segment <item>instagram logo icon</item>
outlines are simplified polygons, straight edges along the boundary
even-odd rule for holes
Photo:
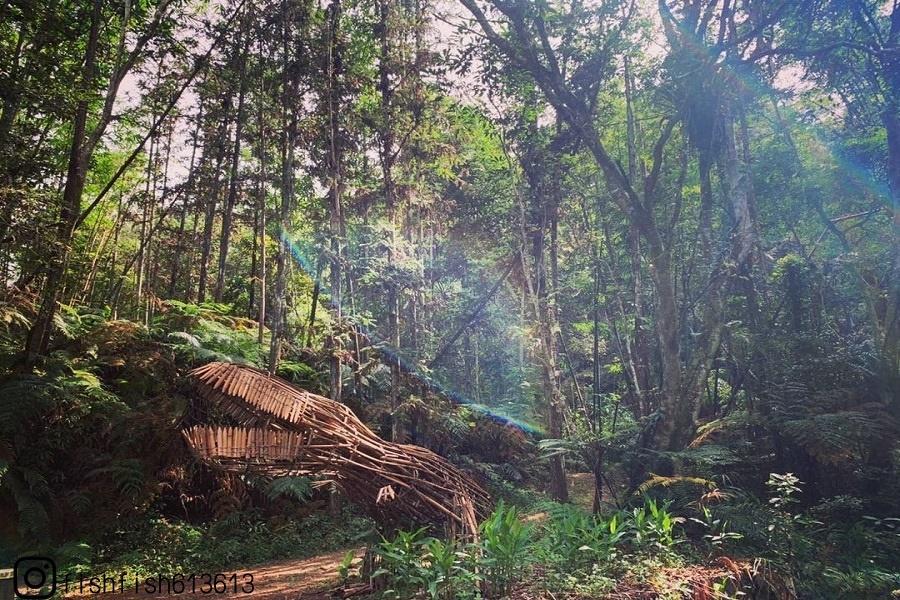
[[[53,560],[47,557],[37,556],[27,556],[18,559],[14,565],[14,573],[15,593],[16,597],[29,600],[45,600],[51,597],[56,591],[56,566]]]

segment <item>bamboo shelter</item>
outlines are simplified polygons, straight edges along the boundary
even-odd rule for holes
[[[236,422],[235,426],[195,425],[182,430],[187,442],[200,458],[237,471],[255,470],[274,475],[317,475],[332,478],[350,499],[384,521],[407,520],[447,525],[453,535],[474,536],[477,531],[477,520],[490,507],[490,498],[478,483],[451,463],[429,450],[418,446],[392,443],[379,438],[344,405],[293,386],[281,379],[251,367],[230,363],[214,362],[195,369],[190,376],[200,397],[209,403],[209,408],[223,412]]]

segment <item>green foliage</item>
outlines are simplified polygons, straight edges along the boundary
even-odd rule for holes
[[[660,505],[653,498],[645,497],[643,506],[635,507],[632,511],[631,520],[635,544],[641,546],[652,544],[664,550],[675,544],[674,528],[676,523],[683,522],[682,518],[672,516],[668,509],[671,502],[666,502]]]
[[[597,561],[613,554],[617,545],[623,542],[626,534],[621,515],[617,513],[606,519],[599,516],[591,515],[573,506],[558,504],[547,504],[546,509],[549,519],[542,527],[539,550],[542,561],[559,570],[565,570],[572,573],[587,573]]]
[[[106,435],[116,437],[116,429],[130,416],[130,408],[107,390],[88,364],[76,362],[60,352],[45,363],[43,371],[32,375],[12,375],[0,380],[0,446],[10,449],[0,474],[0,494],[9,493],[18,512],[18,529],[22,540],[46,547],[50,541],[50,512],[83,513],[96,499],[85,493],[89,490],[106,487],[112,494],[121,493],[131,501],[146,492],[148,487],[142,463],[127,455],[115,457],[93,453],[90,432],[112,431]]]
[[[381,562],[376,574],[387,576],[388,586],[383,592],[383,597],[401,599],[412,598],[421,592],[433,600],[480,597],[497,598],[506,595],[513,585],[522,579],[525,569],[531,563],[532,529],[523,523],[518,510],[501,502],[479,527],[480,538],[478,544],[447,541],[427,536],[425,528],[414,531],[398,531],[393,539],[383,539],[375,551]]]
[[[373,573],[373,577],[384,575],[389,576],[389,581],[386,589],[382,592],[384,597],[402,599],[411,597],[424,587],[426,577],[422,574],[428,568],[422,564],[422,547],[427,543],[426,528],[422,528],[411,532],[399,530],[393,539],[383,539],[376,550],[376,555],[380,558],[381,564],[380,568]]]
[[[265,493],[269,499],[275,499],[281,497],[288,497],[303,502],[308,501],[312,494],[312,488],[310,480],[306,477],[290,476],[286,476],[273,479],[265,488]]]
[[[532,534],[531,528],[523,523],[518,509],[514,506],[507,506],[501,501],[490,516],[481,523],[479,530],[481,538],[480,544],[481,556],[480,564],[488,596],[502,596],[509,592],[512,583],[520,579],[523,570],[527,563]]]
[[[346,547],[358,542],[360,534],[371,529],[372,522],[347,510],[337,517],[318,514],[299,519],[267,518],[258,511],[235,512],[224,519],[205,525],[196,525],[152,514],[134,517],[120,523],[93,543],[92,572],[119,572],[123,570],[149,576],[157,573],[194,572],[250,566],[277,559],[305,557]]]
[[[433,600],[453,600],[477,595],[477,584],[480,578],[473,566],[472,546],[460,548],[453,542],[446,542],[435,538],[431,538],[423,543],[423,564],[428,566],[423,571],[422,585],[428,597]]]
[[[789,575],[797,584],[799,597],[820,600],[849,597],[870,598],[884,597],[898,585],[896,574],[900,565],[900,520],[860,515],[861,503],[856,499],[840,496],[827,499],[808,510],[801,510],[802,484],[794,474],[772,473],[767,483],[771,495],[768,502],[742,490],[731,488],[724,493],[715,490],[701,500],[689,522],[700,525],[700,530],[711,554],[726,554],[752,555],[766,561],[775,572]],[[828,521],[819,520],[827,514]]]
[[[283,360],[278,364],[277,375],[287,380],[304,389],[320,393],[324,393],[327,389],[327,373],[323,370],[318,370],[307,364],[302,362],[297,362],[290,360]]]
[[[257,335],[256,324],[252,321],[231,316],[231,306],[212,303],[197,305],[171,300],[166,303],[167,310],[154,320],[154,332],[173,348],[179,356],[190,363],[197,364],[214,361],[238,362],[261,366],[268,350],[268,344],[259,345]]]
[[[741,533],[734,532],[729,529],[728,521],[716,515],[712,509],[708,506],[701,504],[699,507],[699,517],[691,517],[691,521],[695,522],[702,526],[707,533],[703,534],[703,539],[707,541],[714,549],[718,549],[729,542],[740,540],[744,537]]]
[[[227,307],[176,305],[166,317],[160,317],[151,336],[143,326],[129,321],[105,321],[105,312],[63,310],[58,316],[67,327],[66,351],[56,351],[29,374],[9,372],[0,377],[0,503],[11,508],[10,526],[2,531],[12,549],[52,550],[56,546],[95,541],[121,520],[140,524],[145,515],[161,513],[170,518],[221,516],[251,505],[246,491],[225,490],[224,480],[207,476],[180,442],[177,428],[186,404],[181,394],[179,374],[166,345],[152,338],[167,338],[165,325],[193,323],[197,330],[236,337],[238,341],[220,341],[222,348],[233,348],[252,336],[242,320],[223,314]],[[288,507],[311,498],[310,481],[298,476],[272,480],[248,477],[240,486],[255,488],[256,503]],[[147,546],[145,554],[124,559],[154,565],[158,554],[168,564],[196,559],[186,542],[163,541]],[[177,521],[159,517],[173,526],[167,535],[161,522],[145,532],[150,540],[183,534]],[[297,551],[286,537],[280,544],[274,535],[271,549],[258,554],[273,557]],[[336,528],[332,547],[349,542],[345,530]],[[193,345],[194,335],[186,332],[171,336],[183,345]],[[216,560],[242,555],[237,549],[216,558],[217,549],[207,555]],[[332,539],[332,527],[324,539]],[[135,539],[134,548],[144,547]]]
[[[382,597],[400,600],[414,597],[421,592],[431,599],[453,600],[457,598],[473,598],[477,596],[480,577],[476,572],[477,556],[477,547],[470,545],[458,546],[453,542],[447,542],[425,535],[425,528],[413,532],[399,531],[392,540],[384,539],[375,550],[382,564],[373,576],[388,576],[388,586],[382,593]]]
[[[480,2],[499,35],[451,35],[448,53],[421,51],[432,13],[385,1],[385,26],[372,3],[348,3],[333,24],[323,3],[292,3],[288,12],[264,4],[232,21],[194,82],[184,80],[198,41],[218,36],[215,25],[190,17],[207,3],[102,3],[4,2],[0,27],[2,109],[0,151],[0,506],[13,517],[16,547],[64,545],[76,562],[83,537],[100,524],[133,523],[154,542],[127,559],[147,568],[259,559],[289,552],[303,536],[241,509],[257,501],[279,507],[311,498],[308,480],[235,477],[232,490],[186,455],[176,429],[187,402],[177,384],[184,369],[215,359],[264,366],[271,338],[246,317],[258,309],[260,287],[280,296],[287,351],[276,373],[314,392],[328,390],[328,362],[341,358],[347,402],[366,410],[373,428],[393,429],[481,474],[494,496],[532,505],[546,474],[530,440],[465,410],[450,410],[410,374],[417,371],[463,399],[532,424],[546,422],[547,402],[562,396],[564,432],[539,443],[543,457],[606,475],[611,489],[653,496],[599,517],[556,506],[536,533],[503,503],[484,524],[476,549],[425,537],[408,542],[409,588],[434,598],[507,591],[532,550],[579,593],[605,595],[617,579],[646,581],[692,539],[698,552],[763,557],[792,575],[808,598],[883,595],[897,585],[896,500],[900,487],[896,313],[896,138],[897,7],[875,0],[729,3],[662,2],[632,11],[628,2]],[[171,94],[182,86],[200,105],[195,119],[182,100],[75,233],[63,225],[106,186]],[[33,371],[20,352],[41,305],[54,310],[48,348]],[[198,504],[227,519],[209,527],[175,521]],[[477,314],[471,312],[514,248],[514,267]],[[195,305],[200,270],[208,293],[217,275],[226,283],[214,301]],[[116,86],[138,72],[138,105],[116,98]],[[184,163],[185,126],[197,125],[187,177],[170,166]],[[227,188],[241,191],[230,228],[222,217]],[[749,261],[735,265],[745,224],[753,234]],[[73,139],[73,116],[86,110],[86,140]],[[227,526],[250,531],[250,551],[225,532]],[[646,478],[656,459],[670,462],[674,473]],[[670,444],[656,439],[662,424],[678,424]],[[433,358],[459,324],[466,334]],[[794,77],[819,84],[780,90]],[[219,235],[229,258],[216,265]],[[284,210],[274,219],[278,192],[285,192]],[[665,54],[645,50],[665,37]],[[404,365],[399,390],[390,367]]]
[[[774,473],[770,473],[769,478],[766,484],[770,489],[772,496],[769,501],[772,506],[777,509],[784,509],[789,505],[799,501],[795,496],[801,492],[800,484],[802,484],[799,479],[791,473],[780,474]]]
[[[340,563],[338,567],[339,575],[343,581],[347,580],[349,576],[350,570],[351,565],[355,557],[355,554],[353,550],[348,550],[345,554]]]
[[[680,564],[682,560],[677,551],[677,546],[682,540],[681,531],[675,528],[686,520],[671,513],[668,502],[660,502],[645,496],[640,505],[603,515],[592,515],[570,505],[547,504],[543,507],[548,517],[546,522],[542,523],[535,551],[539,562],[545,569],[542,585],[554,591],[604,597],[623,579],[650,582],[663,567]]]

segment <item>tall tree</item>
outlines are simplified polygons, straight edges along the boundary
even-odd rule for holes
[[[683,365],[679,313],[672,260],[672,248],[660,223],[658,185],[662,172],[666,146],[672,136],[677,119],[667,116],[660,128],[660,133],[652,149],[652,163],[644,181],[633,181],[606,147],[597,119],[597,95],[601,86],[608,83],[609,64],[621,44],[632,13],[619,17],[618,5],[603,5],[591,14],[591,8],[578,6],[569,13],[554,14],[555,21],[571,24],[581,19],[600,24],[590,46],[582,52],[580,61],[562,70],[560,57],[548,28],[548,12],[557,8],[520,2],[494,2],[490,5],[502,19],[509,35],[501,34],[476,0],[461,0],[472,14],[488,40],[516,67],[529,74],[562,120],[587,148],[603,175],[613,203],[640,235],[645,244],[655,296],[655,323],[659,342],[662,368],[659,408],[660,416],[654,431],[654,446],[660,449],[673,450],[683,448],[693,433],[699,386],[705,379],[707,367],[719,344],[721,321],[709,325],[704,343],[695,354],[691,364]],[[712,287],[722,284],[713,280]],[[591,36],[587,30],[580,35]]]
[[[241,148],[241,141],[245,117],[245,98],[247,83],[247,54],[252,41],[248,26],[250,14],[249,11],[239,27],[236,45],[237,62],[238,95],[235,119],[234,142],[231,151],[231,160],[229,174],[229,186],[222,218],[222,228],[219,247],[217,276],[214,291],[214,298],[215,302],[221,302],[223,298],[229,246],[232,230],[233,214],[239,191],[240,183],[239,171]]]
[[[326,102],[327,106],[328,138],[327,164],[328,176],[331,298],[336,325],[332,328],[328,338],[328,349],[331,353],[329,365],[330,373],[330,393],[333,400],[340,402],[342,395],[341,357],[343,352],[340,334],[343,312],[343,254],[344,218],[342,212],[343,175],[342,170],[343,155],[341,126],[339,116],[342,110],[342,67],[343,57],[340,26],[341,20],[341,0],[333,0],[327,8],[327,30],[326,75],[327,83]]]
[[[113,111],[120,87],[125,77],[146,57],[149,43],[156,39],[164,28],[163,23],[171,18],[170,10],[173,0],[163,0],[153,8],[151,13],[142,15],[146,20],[132,47],[126,50],[126,39],[132,14],[130,2],[126,2],[116,44],[110,48],[101,48],[101,32],[104,3],[96,0],[87,7],[88,26],[79,84],[80,94],[74,108],[67,170],[55,235],[47,262],[47,272],[39,310],[25,344],[25,366],[29,369],[47,350],[63,282],[69,263],[73,238],[81,212],[81,201],[90,160],[114,116]],[[105,93],[102,91],[99,114],[90,114],[101,81],[100,64],[107,61],[112,65],[111,73],[105,80]]]

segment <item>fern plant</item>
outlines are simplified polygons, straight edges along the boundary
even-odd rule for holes
[[[177,352],[179,356],[193,364],[215,361],[236,362],[261,366],[268,346],[264,338],[264,344],[259,345],[256,323],[244,318],[231,316],[231,306],[212,303],[196,305],[170,300],[165,303],[163,312],[156,317],[153,326],[154,333]]]
[[[528,564],[532,533],[531,527],[524,524],[516,507],[506,505],[501,500],[493,512],[480,526],[482,559],[480,563],[483,570],[486,591],[489,596],[501,596],[508,593],[512,584],[521,579],[523,568]]]
[[[307,477],[291,476],[285,476],[272,479],[265,487],[265,493],[268,498],[273,500],[280,497],[288,497],[303,502],[309,501],[313,489],[310,481]]]

